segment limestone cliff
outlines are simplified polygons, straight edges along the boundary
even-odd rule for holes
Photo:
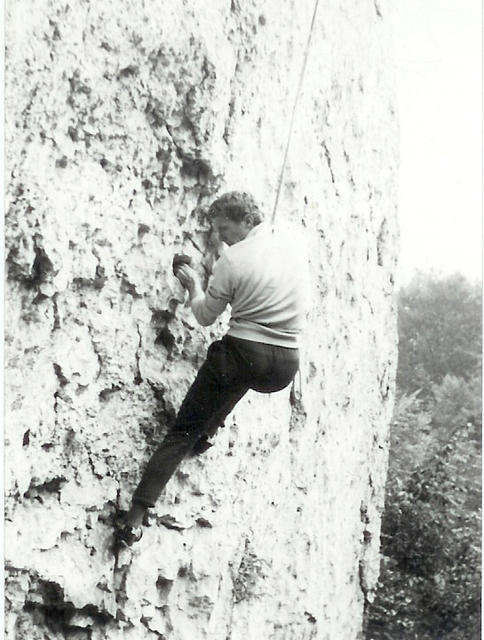
[[[396,353],[395,307],[393,293],[396,247],[396,124],[392,88],[388,2],[381,0],[330,0],[320,4],[278,212],[278,222],[291,221],[306,232],[313,280],[313,303],[303,350],[300,387],[269,396],[250,394],[238,405],[207,455],[184,462],[151,516],[145,535],[132,556],[123,554],[115,571],[109,549],[112,515],[126,505],[144,464],[178,407],[210,343],[225,332],[226,316],[207,330],[197,325],[170,268],[174,252],[191,253],[202,275],[210,250],[203,210],[217,194],[236,189],[251,191],[270,215],[313,8],[310,0],[125,0],[111,1],[9,0],[6,12],[6,487],[7,639],[80,639],[251,640],[357,639],[378,571],[378,546]]]

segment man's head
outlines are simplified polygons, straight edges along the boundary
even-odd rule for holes
[[[230,245],[234,244],[244,239],[252,229],[263,221],[263,215],[252,196],[245,192],[229,192],[216,199],[209,208],[208,217],[211,223],[218,232],[221,240]]]

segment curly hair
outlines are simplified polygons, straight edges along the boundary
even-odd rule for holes
[[[236,222],[240,222],[248,214],[252,215],[254,222],[254,227],[263,221],[264,217],[254,199],[249,193],[233,191],[224,194],[215,200],[211,205],[208,211],[208,218],[214,218],[224,216]]]

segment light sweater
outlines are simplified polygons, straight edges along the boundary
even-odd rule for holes
[[[191,304],[193,312],[199,323],[205,326],[212,324],[227,306],[231,304],[231,317],[228,335],[252,341],[292,348],[298,348],[300,334],[303,329],[308,302],[308,265],[304,244],[297,241],[297,235],[287,230],[278,229],[274,231],[268,225],[260,224],[252,229],[245,239],[228,247],[215,264],[205,295],[194,298]]]

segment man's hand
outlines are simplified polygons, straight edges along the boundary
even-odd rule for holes
[[[179,280],[183,287],[189,291],[190,296],[191,300],[197,292],[201,292],[201,285],[200,285],[197,273],[192,268],[185,264],[181,264],[176,270],[175,275]]]

